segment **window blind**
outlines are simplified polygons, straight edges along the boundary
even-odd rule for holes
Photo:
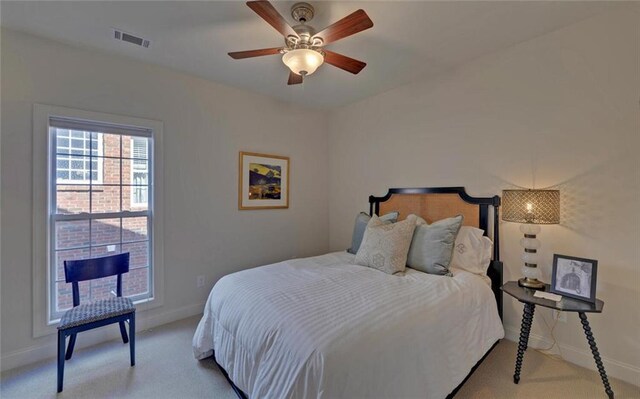
[[[118,134],[134,136],[151,137],[153,132],[147,128],[139,128],[132,126],[128,126],[109,124],[92,121],[73,119],[73,120],[60,117],[49,117],[49,123],[50,127],[75,130],[87,131],[111,134]]]

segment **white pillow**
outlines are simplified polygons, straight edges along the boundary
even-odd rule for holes
[[[354,261],[356,264],[369,267],[374,268],[389,274],[394,274],[405,270],[407,256],[416,224],[416,217],[413,215],[409,215],[406,220],[396,223],[386,224],[374,215],[369,222],[365,231],[363,239]]]
[[[487,237],[483,235],[483,230],[474,227],[466,226],[462,226],[455,241],[453,255],[450,266],[462,269],[475,274],[486,275],[487,270],[491,260],[492,249],[493,245],[492,241]]]

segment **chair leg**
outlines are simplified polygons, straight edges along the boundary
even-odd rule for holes
[[[66,360],[70,360],[72,356],[74,349],[75,344],[76,342],[76,338],[77,334],[71,334],[70,337],[69,343],[67,349],[66,356]]]
[[[59,330],[58,333],[58,345],[57,368],[57,391],[58,393],[62,392],[63,388],[64,365],[65,359],[65,348],[66,336],[64,332]]]
[[[128,339],[124,321],[120,321],[119,324],[121,335],[122,339],[125,344],[129,342],[129,337]]]
[[[131,366],[135,366],[135,311],[131,316],[129,322],[129,333],[130,339],[129,343],[130,347],[130,360]]]

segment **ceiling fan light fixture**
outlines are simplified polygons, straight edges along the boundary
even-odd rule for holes
[[[284,53],[282,60],[283,62],[294,74],[306,76],[313,74],[319,66],[323,64],[324,60],[324,56],[320,52],[310,49],[295,49]]]

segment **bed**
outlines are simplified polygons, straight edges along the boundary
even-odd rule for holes
[[[400,212],[400,219],[413,212],[430,222],[459,214],[465,215],[465,224],[489,231],[489,210],[493,211],[494,258],[485,278],[462,270],[452,269],[453,276],[437,276],[409,269],[402,275],[389,275],[370,268],[353,264],[353,255],[343,251],[310,258],[291,260],[234,273],[219,280],[212,290],[193,340],[194,355],[198,360],[213,356],[239,397],[264,398],[342,398],[351,397],[400,398],[437,398],[452,397],[505,333],[501,324],[502,304],[499,288],[502,281],[502,265],[499,261],[497,209],[500,204],[500,197],[481,198],[471,197],[461,187],[392,189],[383,197],[369,197],[370,213],[380,214],[392,209]]]

